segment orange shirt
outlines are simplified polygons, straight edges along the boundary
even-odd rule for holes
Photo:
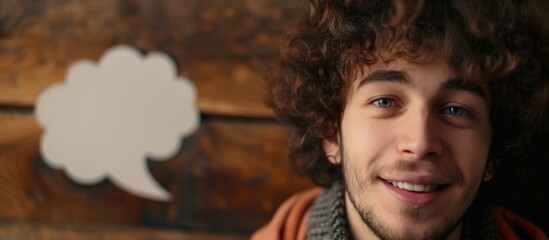
[[[310,214],[312,204],[318,195],[323,192],[323,188],[314,188],[299,193],[286,200],[279,208],[270,222],[264,227],[260,229],[252,235],[252,240],[302,240],[306,239],[308,227],[308,221]],[[531,222],[520,216],[500,206],[493,206],[491,209],[494,217],[502,236],[509,240],[531,239],[534,240],[549,240],[543,231]]]

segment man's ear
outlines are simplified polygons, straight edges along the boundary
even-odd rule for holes
[[[335,134],[333,137],[329,138],[324,138],[322,142],[322,146],[326,155],[331,163],[335,165],[340,164],[341,164],[340,143],[339,134]]]
[[[495,173],[501,162],[501,159],[489,159],[487,162],[487,164],[484,172],[483,181],[487,181],[491,180]]]

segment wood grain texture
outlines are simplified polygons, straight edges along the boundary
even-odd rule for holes
[[[248,234],[267,222],[278,205],[293,193],[310,186],[309,182],[292,174],[285,154],[286,134],[283,128],[271,119],[273,113],[262,104],[262,79],[268,74],[269,64],[276,54],[277,38],[286,24],[296,17],[297,2],[286,0],[235,1],[135,0],[93,1],[62,0],[5,0],[0,3],[0,219],[6,220],[0,228],[0,238],[16,232],[33,233],[22,239],[50,237],[54,239],[97,239],[87,231],[118,236],[114,230],[84,230],[80,227],[58,227],[70,224],[105,224],[174,228],[189,232],[203,232]],[[36,99],[43,90],[55,84],[62,84],[68,69],[74,62],[83,59],[97,61],[108,48],[121,44],[133,45],[144,52],[159,51],[167,53],[176,61],[180,76],[186,76],[196,84],[199,98],[197,104],[205,118],[198,132],[186,139],[179,153],[167,161],[148,160],[148,164],[154,176],[174,197],[173,202],[158,202],[146,200],[124,192],[106,179],[96,184],[87,186],[77,184],[70,180],[62,169],[54,169],[46,165],[39,152],[40,138],[43,132],[32,114]],[[120,239],[140,235],[120,233]],[[214,237],[202,238],[193,235],[187,239],[219,239]],[[20,110],[27,111],[25,115],[19,114]]]
[[[256,120],[224,118],[206,118],[197,132],[184,140],[180,152],[174,157],[166,161],[149,160],[149,166],[156,180],[172,193],[174,198],[172,202],[159,202],[146,200],[127,193],[115,186],[107,179],[99,183],[88,186],[76,184],[67,177],[62,169],[53,169],[45,164],[39,153],[39,142],[42,132],[32,115],[23,116],[0,114],[0,170],[0,219],[33,220],[54,223],[87,223],[120,224],[171,227],[192,231],[225,232],[247,234],[263,225],[269,220],[277,206],[290,195],[311,185],[305,179],[297,177],[291,171],[284,146],[287,137],[283,127],[271,120]]]
[[[38,135],[41,131],[36,126],[33,118],[26,116],[15,116],[2,114],[0,117],[0,171],[0,216],[8,218],[12,218],[31,215],[36,205],[35,203],[40,197],[32,194],[39,184],[33,174],[33,170],[32,161],[36,158],[38,147]]]
[[[87,1],[68,0],[44,1],[40,3],[29,1],[18,3],[14,0],[6,0],[17,8],[37,8],[30,13],[5,20],[25,22],[9,29],[0,40],[0,105],[32,107],[41,91],[55,83],[63,83],[68,66],[78,60],[87,59],[97,61],[103,52],[114,45],[127,44],[137,47],[145,52],[162,51],[172,56],[177,62],[181,75],[189,77],[197,86],[199,94],[198,105],[202,112],[213,115],[272,117],[272,112],[263,105],[261,81],[267,74],[271,60],[276,56],[277,39],[285,25],[294,19],[298,9],[298,2],[289,0],[279,1],[272,0],[250,1],[246,0],[228,1],[219,0],[199,1],[171,0],[165,1],[139,0]]]
[[[238,240],[250,239],[248,235],[199,233],[187,233],[175,230],[143,228],[120,225],[82,224],[58,224],[27,221],[0,221],[0,239],[21,240],[146,240],[150,239],[159,240]]]

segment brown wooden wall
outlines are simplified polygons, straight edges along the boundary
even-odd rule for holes
[[[177,0],[120,0],[98,1],[62,0],[1,0],[0,5],[0,238],[21,239],[201,239],[246,239],[251,231],[266,223],[278,205],[291,194],[309,186],[308,181],[293,174],[286,157],[286,130],[274,120],[272,112],[264,106],[261,93],[262,81],[276,52],[277,39],[284,27],[296,17],[300,4],[293,0],[211,0],[199,1]],[[68,68],[74,62],[81,59],[97,60],[109,48],[119,44],[133,45],[145,52],[162,51],[172,56],[177,62],[181,75],[190,78],[198,88],[198,107],[202,114],[201,125],[197,132],[185,140],[177,156],[167,161],[149,161],[149,166],[156,180],[173,194],[174,200],[168,203],[147,200],[124,192],[107,180],[95,185],[87,186],[77,184],[70,180],[61,169],[53,169],[46,165],[40,155],[38,148],[42,130],[37,124],[34,114],[35,101],[40,92],[55,83],[63,82]]]
[[[293,174],[286,158],[287,131],[274,120],[272,112],[262,104],[262,79],[268,72],[269,64],[276,55],[277,38],[285,26],[296,18],[300,8],[300,1],[290,0],[20,0],[0,0],[0,239],[246,239],[253,230],[266,223],[278,205],[292,193],[311,186],[308,181]],[[76,184],[67,177],[63,170],[51,168],[45,164],[38,151],[39,142],[42,132],[34,117],[34,107],[37,96],[47,87],[64,81],[68,67],[78,59],[96,60],[109,48],[120,44],[133,45],[144,52],[161,51],[172,56],[177,62],[181,76],[189,77],[198,88],[198,107],[202,114],[201,125],[196,133],[185,139],[179,153],[169,161],[148,161],[149,166],[156,180],[173,194],[174,200],[168,203],[147,200],[127,193],[107,180],[95,185],[87,186]],[[535,195],[511,194],[518,209],[532,206],[528,216],[544,227],[549,229],[547,201],[549,197],[546,183],[548,174],[544,176]]]

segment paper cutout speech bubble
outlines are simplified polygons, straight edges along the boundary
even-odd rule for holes
[[[97,64],[88,60],[80,61],[70,66],[65,85],[55,85],[45,90],[37,100],[36,111],[37,119],[45,130],[41,140],[40,150],[47,164],[56,168],[64,168],[68,176],[76,182],[84,184],[93,184],[109,177],[115,184],[133,194],[155,200],[170,200],[170,193],[162,188],[154,179],[146,165],[146,158],[167,159],[176,153],[183,137],[191,135],[197,129],[199,122],[199,115],[196,105],[196,89],[192,82],[177,75],[176,64],[164,53],[154,52],[144,56],[136,49],[128,46],[117,46],[108,50]]]

